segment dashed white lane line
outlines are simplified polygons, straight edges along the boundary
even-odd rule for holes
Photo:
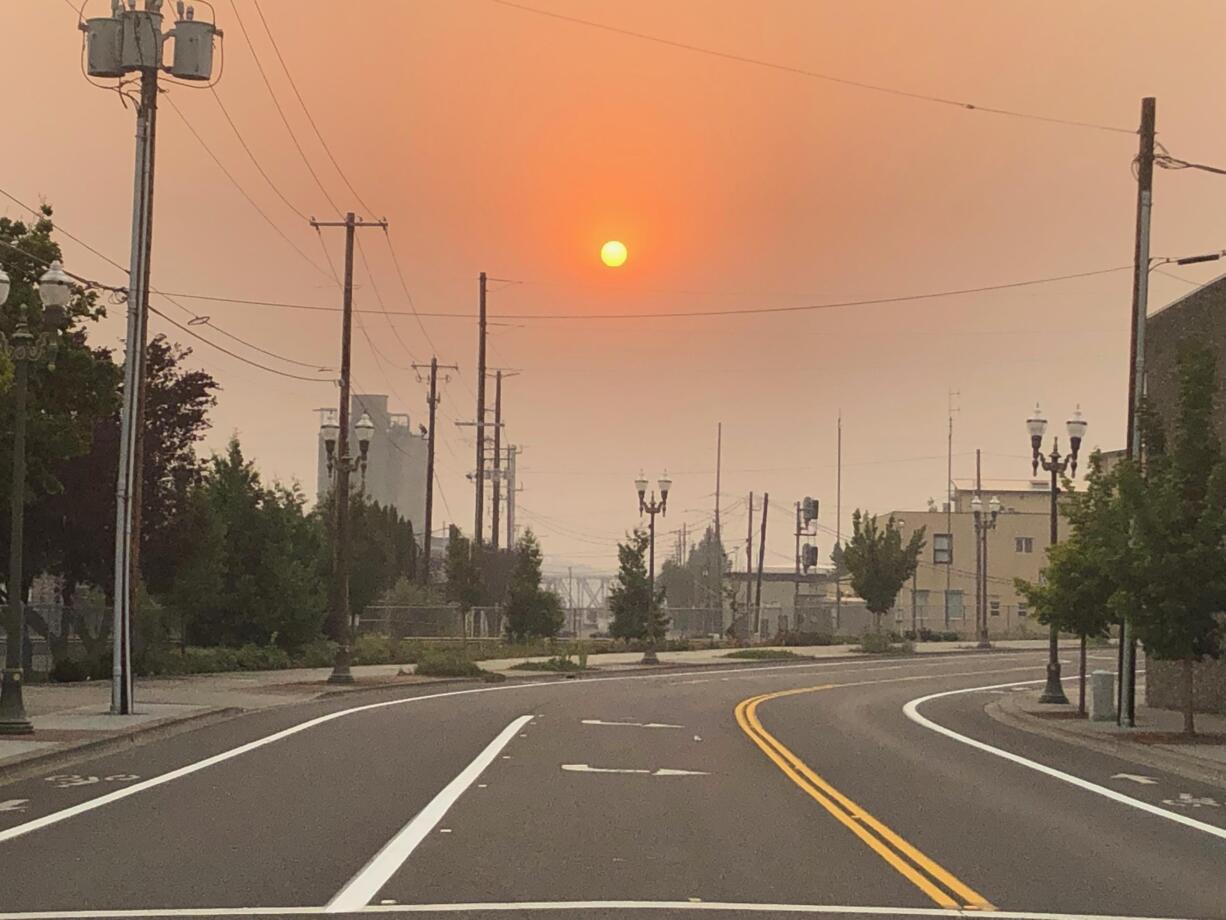
[[[398,832],[383,847],[329,902],[326,909],[330,913],[352,912],[366,907],[384,885],[439,822],[455,802],[493,761],[499,753],[532,717],[525,715],[515,719],[417,814]]]
[[[970,912],[958,909],[891,906],[724,902],[687,900],[677,901],[594,900],[590,901],[483,902],[461,903],[407,904],[383,902],[365,907],[358,912],[366,914],[418,914],[507,912],[646,911],[680,912],[685,911],[739,913],[837,915],[862,916],[967,918]],[[204,918],[298,916],[321,915],[327,910],[323,907],[304,906],[298,907],[196,908],[12,912],[0,913],[0,920],[135,920],[143,918]],[[992,920],[1178,920],[1130,915],[992,910]]]
[[[356,714],[441,699],[479,694],[542,689],[574,688],[597,683],[650,681],[665,678],[664,674],[635,674],[592,678],[581,681],[561,681],[542,684],[528,683],[445,691],[366,704],[335,711],[308,720],[169,771],[11,827],[0,829],[0,844],[13,839],[187,776],[324,724]],[[766,672],[836,669],[854,667],[861,671],[894,670],[911,665],[891,665],[878,668],[861,668],[857,661],[835,660],[748,668],[741,666],[704,672],[708,674],[736,673],[741,676],[757,677]],[[1029,655],[1020,651],[1015,655],[967,654],[956,657],[975,659],[991,655],[997,661]],[[950,661],[952,656],[935,657],[921,663],[939,665]]]
[[[685,726],[675,724],[651,722],[646,723],[627,721],[608,721],[597,719],[582,719],[581,724],[593,726],[607,726],[634,727],[654,729],[680,729]]]
[[[1140,800],[1074,775],[956,732],[929,719],[918,712],[919,706],[931,700],[968,693],[987,691],[1004,687],[1042,684],[1044,680],[1036,680],[961,689],[930,694],[910,701],[902,708],[908,718],[922,726],[973,748],[1009,761],[1122,804],[1200,831],[1226,841],[1226,828],[1215,826]]]

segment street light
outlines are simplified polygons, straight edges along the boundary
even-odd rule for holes
[[[1058,508],[1059,478],[1067,471],[1076,474],[1078,454],[1088,426],[1078,405],[1066,425],[1070,446],[1070,453],[1064,457],[1058,451],[1058,438],[1054,438],[1051,453],[1045,457],[1042,452],[1042,440],[1048,422],[1037,403],[1033,416],[1026,421],[1032,448],[1032,474],[1036,475],[1040,466],[1050,474],[1050,545],[1055,546],[1058,538]],[[1049,635],[1049,658],[1046,671],[1046,685],[1039,702],[1053,704],[1065,704],[1069,702],[1063,690],[1059,657],[1057,624],[1052,622]],[[1079,708],[1084,711],[1084,686]]]
[[[641,664],[659,664],[656,649],[655,595],[654,590],[654,561],[655,517],[657,513],[666,514],[667,499],[672,483],[666,471],[659,479],[657,483],[660,495],[658,502],[654,491],[647,499],[648,480],[642,472],[635,481],[640,513],[649,515],[649,594],[647,616],[647,646]]]
[[[342,431],[341,425],[329,415],[321,422],[320,432],[324,443],[327,470],[333,481],[336,519],[335,534],[334,572],[335,578],[331,630],[338,646],[332,673],[328,678],[329,683],[354,683],[351,671],[351,651],[354,627],[349,604],[350,551],[349,474],[357,469],[361,474],[364,491],[370,442],[375,426],[368,413],[364,412],[354,427],[360,452],[357,457],[349,457],[347,432]]]
[[[39,280],[38,291],[42,308],[33,318],[36,325],[45,320],[53,331],[32,333],[28,316],[29,304],[20,304],[14,332],[7,338],[0,332],[0,350],[15,364],[13,451],[11,499],[10,561],[7,581],[8,601],[5,662],[0,683],[0,735],[27,735],[33,733],[33,727],[26,714],[23,701],[22,649],[25,623],[23,557],[24,497],[26,479],[25,446],[29,364],[45,362],[53,370],[57,343],[53,332],[65,325],[67,314],[65,309],[71,297],[71,280],[63,271],[59,261],[54,261]],[[0,268],[0,307],[6,303],[11,290],[9,277]]]
[[[987,574],[988,567],[987,540],[987,532],[995,529],[1001,508],[1000,499],[994,496],[989,502],[988,513],[984,515],[984,506],[980,495],[976,494],[971,502],[974,527],[976,534],[977,562],[977,609],[976,614],[978,637],[977,647],[983,649],[991,648],[988,625]]]

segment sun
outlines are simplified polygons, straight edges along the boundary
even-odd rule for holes
[[[626,261],[628,253],[626,247],[622,242],[615,240],[611,240],[604,243],[601,248],[600,255],[602,262],[608,267],[614,268],[619,267]]]

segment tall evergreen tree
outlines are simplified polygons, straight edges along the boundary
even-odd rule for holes
[[[559,598],[555,594],[541,589],[542,554],[538,542],[530,529],[525,531],[515,548],[515,561],[510,580],[505,608],[505,619],[507,636],[516,641],[532,638],[556,636],[564,623],[564,615]]]

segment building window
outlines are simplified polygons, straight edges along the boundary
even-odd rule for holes
[[[994,598],[989,600],[989,611],[991,616],[999,616],[1001,612],[1001,606],[999,598]]]
[[[1029,536],[1019,536],[1015,538],[1015,548],[1017,553],[1024,553],[1028,554],[1033,553],[1034,547],[1034,538]]]
[[[952,590],[946,593],[946,601],[950,619],[962,619],[965,617],[964,596],[962,591]]]
[[[933,535],[933,564],[952,564],[952,534],[947,534],[938,533]]]
[[[1020,600],[1017,605],[1017,613],[1019,618],[1023,618],[1028,616],[1028,604]]]

